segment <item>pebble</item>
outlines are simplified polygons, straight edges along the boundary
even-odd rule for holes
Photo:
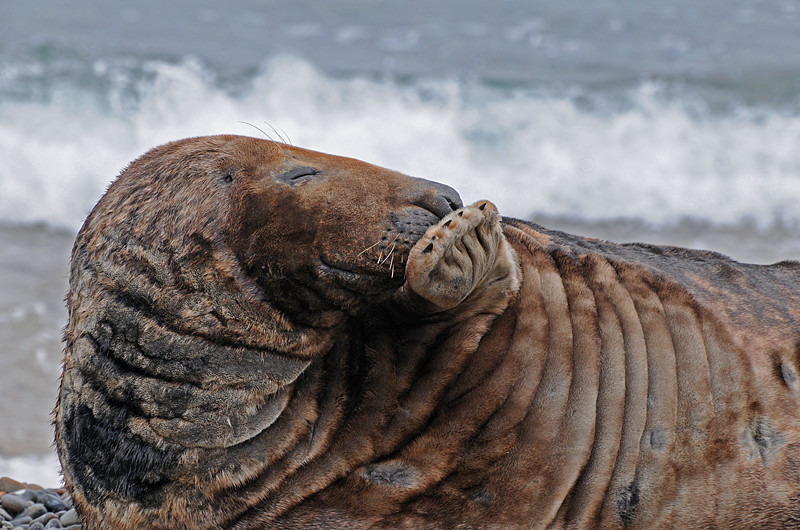
[[[29,517],[33,520],[47,513],[48,511],[43,504],[37,503],[32,505],[27,508],[21,513],[24,518],[25,516]]]
[[[40,530],[53,529],[82,530],[82,526],[76,511],[73,507],[71,496],[64,489],[56,488],[43,488],[34,484],[25,484],[6,477],[0,477],[0,530]]]
[[[36,491],[29,489],[23,489],[13,492],[13,494],[26,500],[27,501],[36,502],[37,499],[37,495]]]
[[[42,524],[42,525],[46,525],[49,521],[54,519],[58,519],[58,515],[52,512],[48,512],[34,519],[34,523],[38,522]]]
[[[61,499],[59,496],[48,493],[42,496],[40,500],[49,512],[55,512],[66,511],[68,507]]]
[[[20,513],[27,507],[25,499],[14,494],[5,494],[0,501],[0,505],[9,513],[13,515]]]
[[[23,483],[15,480],[5,476],[0,477],[0,491],[10,492],[25,488],[27,486]]]
[[[79,522],[78,516],[76,510],[75,511],[74,507],[60,516],[60,521],[63,525],[68,527],[75,524]]]

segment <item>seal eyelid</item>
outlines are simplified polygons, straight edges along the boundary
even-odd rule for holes
[[[290,185],[295,185],[305,181],[321,173],[321,170],[311,167],[297,167],[275,177],[278,179],[285,182]]]
[[[222,181],[227,184],[232,183],[234,179],[234,171],[230,170],[224,172],[221,178]]]

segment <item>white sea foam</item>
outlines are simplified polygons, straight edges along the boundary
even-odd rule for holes
[[[110,88],[99,97],[85,94],[77,83],[65,84],[44,102],[13,100],[0,101],[0,220],[28,222],[41,221],[76,229],[113,177],[132,159],[157,144],[186,136],[225,133],[262,135],[243,121],[253,124],[273,135],[270,126],[285,132],[295,145],[354,157],[455,186],[467,202],[483,198],[494,200],[504,215],[523,217],[536,213],[594,220],[622,217],[641,218],[655,224],[669,224],[687,216],[724,224],[751,220],[760,225],[800,222],[800,116],[790,113],[742,108],[720,115],[697,112],[680,100],[660,98],[657,85],[644,83],[634,92],[631,103],[615,109],[580,105],[571,97],[486,88],[455,80],[423,80],[405,84],[363,79],[335,79],[320,73],[301,59],[281,58],[265,63],[246,90],[227,91],[195,60],[182,63],[147,62],[142,80],[135,84],[136,104],[129,104],[102,62],[94,70],[108,78]]]
[[[20,457],[5,457],[0,454],[0,476],[7,476],[22,482],[37,484],[46,488],[60,487],[63,483],[60,471],[61,470],[60,463],[55,453],[50,453],[45,455],[33,457],[32,456]]]

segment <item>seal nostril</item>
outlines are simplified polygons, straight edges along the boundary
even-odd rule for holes
[[[415,188],[416,197],[413,198],[412,204],[429,211],[441,219],[450,213],[457,210],[463,206],[459,194],[451,187],[441,184],[429,181],[424,181],[420,180],[420,185]]]

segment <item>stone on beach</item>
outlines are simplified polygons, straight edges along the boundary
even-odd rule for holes
[[[76,510],[72,508],[60,516],[60,521],[62,525],[67,526],[71,526],[80,522]]]
[[[30,518],[34,520],[48,512],[47,508],[43,504],[37,503],[28,507],[22,512],[22,516],[32,517]]]
[[[76,511],[72,506],[71,496],[62,488],[43,488],[39,486],[20,482],[4,476],[0,481],[0,530],[43,530],[53,528],[66,528],[70,530],[80,530],[82,526]]]
[[[15,515],[23,512],[28,505],[33,503],[17,495],[13,494],[6,494],[0,500],[0,504],[9,514]]]
[[[11,477],[4,476],[0,478],[0,492],[11,492],[23,489],[27,486],[23,483],[10,478]]]

